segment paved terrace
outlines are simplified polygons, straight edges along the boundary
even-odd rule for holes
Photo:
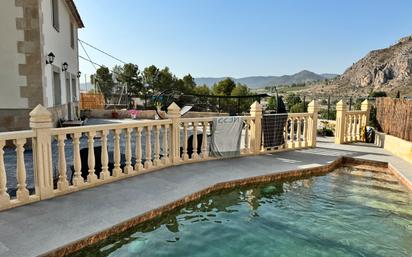
[[[333,144],[330,139],[319,138],[318,147],[314,149],[299,150],[272,154],[196,163],[179,166],[171,167],[86,190],[20,207],[6,211],[0,213],[0,257],[11,257],[36,256],[116,225],[121,222],[139,215],[220,182],[280,172],[300,168],[306,168],[326,164],[343,155],[352,157],[389,162],[402,173],[408,179],[412,182],[412,165],[401,159],[394,156],[380,148],[365,144],[337,145]]]

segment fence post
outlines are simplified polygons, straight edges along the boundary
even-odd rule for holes
[[[361,111],[365,111],[365,115],[362,123],[363,126],[367,126],[369,121],[370,115],[371,105],[367,99],[365,99],[361,104]]]
[[[180,112],[180,108],[177,104],[173,102],[167,109],[167,117],[171,119],[172,121],[171,131],[170,136],[171,137],[170,154],[171,158],[170,158],[172,163],[176,163],[180,161]]]
[[[35,186],[35,192],[39,195],[41,199],[45,199],[49,198],[53,196],[53,180],[51,146],[51,128],[53,127],[52,120],[52,115],[46,108],[39,104],[30,112],[30,126],[35,133],[33,140],[33,158],[34,164]]]
[[[318,120],[319,104],[317,101],[313,100],[308,104],[308,113],[312,114],[311,117],[311,119],[309,119],[309,124],[308,129],[309,127],[309,145],[312,147],[316,147],[317,137],[317,126]]]
[[[255,101],[251,106],[250,115],[255,118],[252,122],[251,129],[250,127],[251,134],[250,143],[250,147],[253,153],[259,153],[261,149],[261,136],[262,132],[261,128],[262,118],[262,106],[257,102],[259,101]]]
[[[342,100],[340,100],[336,105],[336,117],[335,136],[335,144],[343,144],[345,141],[345,131],[346,127],[345,125],[346,103]]]

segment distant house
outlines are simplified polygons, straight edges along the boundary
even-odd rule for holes
[[[79,85],[78,34],[78,29],[84,26],[73,0],[1,0],[0,5],[0,32],[1,36],[0,51],[0,131],[20,130],[29,128],[29,113],[36,105],[41,104],[49,109],[53,114],[54,120],[63,119],[75,119],[78,107],[79,91]]]

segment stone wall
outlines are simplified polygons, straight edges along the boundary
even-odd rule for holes
[[[29,114],[31,110],[29,109],[0,109],[0,132],[12,131],[23,130],[29,129]]]

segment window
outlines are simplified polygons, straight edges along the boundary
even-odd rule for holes
[[[75,40],[74,35],[74,28],[73,23],[70,22],[70,44],[72,49],[74,49]]]
[[[77,82],[75,77],[73,75],[72,78],[72,101],[75,102],[77,101],[77,85],[76,81]]]
[[[54,106],[59,105],[61,105],[61,88],[60,73],[56,72],[53,72],[53,86],[54,102]]]
[[[58,1],[60,0],[51,0],[52,14],[52,23],[54,28],[58,31],[59,31],[59,6]]]

